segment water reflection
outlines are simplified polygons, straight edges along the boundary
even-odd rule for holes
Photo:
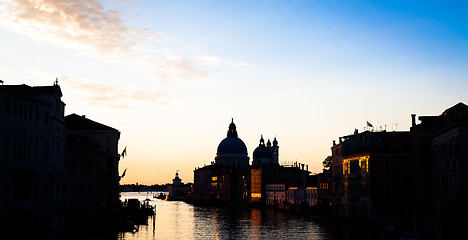
[[[283,211],[239,208],[215,208],[199,207],[181,202],[171,202],[154,199],[150,202],[156,206],[156,216],[148,218],[148,225],[142,225],[138,227],[139,232],[133,233],[120,233],[117,239],[127,240],[136,239],[140,240],[153,239],[252,239],[260,240],[263,239],[330,239],[326,226],[305,216]],[[121,199],[138,198],[142,200],[146,198],[146,194],[130,193],[122,193]]]

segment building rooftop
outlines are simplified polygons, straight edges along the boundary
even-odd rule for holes
[[[60,97],[62,97],[63,96],[59,85],[57,84],[56,84],[52,86],[37,86],[33,87],[23,84],[21,85],[0,85],[0,89],[20,94],[29,95],[47,95],[56,94]]]
[[[117,131],[118,133],[118,130],[100,123],[94,121],[89,119],[84,116],[80,116],[74,113],[67,116],[65,116],[65,125],[67,130],[92,130],[113,131]]]

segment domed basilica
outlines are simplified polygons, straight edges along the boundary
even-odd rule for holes
[[[249,164],[249,159],[246,146],[243,141],[239,138],[237,133],[236,126],[232,121],[230,125],[229,124],[229,129],[227,133],[227,137],[220,142],[217,149],[217,153],[215,159],[215,164],[221,165],[227,167],[231,167],[239,169],[244,169],[248,168]]]
[[[222,140],[218,146],[216,155],[215,160],[215,164],[238,169],[245,169],[249,167],[249,160],[247,148],[245,144],[238,136],[236,126],[232,120],[227,133],[227,137]],[[278,142],[275,137],[273,144],[268,139],[266,146],[262,135],[258,147],[254,150],[253,155],[253,159],[252,166],[271,164],[275,165],[279,165],[279,149]]]
[[[309,171],[302,171],[297,167],[293,169],[280,166],[279,161],[279,149],[278,142],[275,137],[273,142],[265,141],[261,135],[259,146],[253,152],[253,158],[252,165],[250,165],[247,148],[245,144],[238,136],[236,126],[232,120],[229,126],[226,137],[218,144],[215,161],[210,164],[194,170],[193,201],[200,203],[207,203],[211,202],[235,204],[236,203],[248,204],[261,201],[265,199],[265,183],[286,182],[301,182],[307,175]]]

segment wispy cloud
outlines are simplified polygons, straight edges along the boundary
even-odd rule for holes
[[[126,20],[125,13],[108,6],[114,4],[130,4],[122,1],[103,4],[101,0],[0,0],[0,26],[27,36],[35,40],[55,45],[79,50],[82,54],[89,55],[106,62],[122,64],[129,66],[154,83],[155,88],[167,91],[177,89],[195,80],[207,79],[210,75],[200,67],[204,66],[225,66],[234,67],[245,66],[245,63],[226,60],[205,53],[182,57],[169,50],[157,49],[159,40],[166,38],[164,33],[137,26],[130,26]],[[109,80],[103,80],[108,84],[74,82],[69,79],[64,79],[66,84],[86,93],[88,101],[92,101],[110,105],[118,105],[125,104],[125,98],[132,98],[138,101],[153,102],[160,104],[168,100],[169,93],[165,93],[161,90],[157,92],[136,89],[130,92],[126,89],[122,89]]]
[[[74,80],[67,76],[61,76],[60,81],[61,85],[65,86],[66,88],[81,92],[81,99],[87,102],[91,105],[99,104],[108,107],[123,109],[135,109],[139,106],[143,108],[150,106],[152,107],[167,104],[173,97],[165,91],[155,90],[140,88],[130,88],[127,86],[120,86],[98,83],[91,83],[82,81]]]
[[[197,55],[192,57],[192,61],[196,64],[200,65],[215,66],[225,66],[240,67],[247,66],[248,64],[244,62],[239,61],[237,62],[230,60],[222,59],[214,56],[204,55]]]
[[[9,27],[17,31],[27,31],[28,33],[39,31],[44,34],[72,42],[89,46],[100,53],[123,52],[127,52],[133,47],[145,40],[158,35],[159,34],[144,28],[136,28],[126,26],[119,11],[107,9],[99,1],[95,0],[65,1],[67,0],[7,0],[1,10],[2,17],[9,20]]]

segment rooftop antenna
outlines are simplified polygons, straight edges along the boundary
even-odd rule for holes
[[[58,78],[56,78],[56,82],[55,80],[54,85],[58,85]]]

